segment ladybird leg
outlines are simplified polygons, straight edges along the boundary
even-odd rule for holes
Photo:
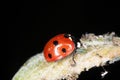
[[[72,58],[73,64],[70,65],[75,66],[76,64],[76,62],[74,58],[76,51],[77,50],[74,50],[72,56]]]
[[[75,66],[76,64],[76,62],[74,58],[75,54],[74,56],[75,53],[73,53],[73,55],[72,59],[74,63]]]

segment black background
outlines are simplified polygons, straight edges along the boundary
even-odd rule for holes
[[[8,7],[8,35],[8,52],[7,56],[8,56],[6,72],[5,72],[4,76],[7,75],[9,76],[4,77],[10,80],[13,76],[23,64],[24,62],[37,53],[43,52],[42,51],[45,44],[49,39],[57,34],[62,33],[71,33],[76,37],[80,38],[82,34],[87,33],[103,34],[105,33],[114,31],[119,37],[120,35],[120,13],[119,2],[115,1],[64,1],[60,1],[62,0],[54,1],[41,0],[37,1],[27,1],[23,0],[25,1],[16,1],[10,2],[9,6]],[[116,78],[119,78],[118,74],[120,74],[119,66],[119,62],[116,63],[108,66],[105,66],[106,69],[110,71],[110,72],[105,78],[101,79],[100,74],[102,70],[102,68],[96,68],[92,69],[88,72],[82,73],[82,75],[80,75],[80,79],[84,80],[88,80],[92,79],[97,80],[105,80],[107,79],[112,80]]]

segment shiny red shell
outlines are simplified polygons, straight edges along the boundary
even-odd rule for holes
[[[75,44],[70,37],[65,37],[64,35],[66,34],[61,34],[57,35],[49,40],[46,44],[44,48],[44,52],[43,50],[44,54],[44,56],[47,62],[49,62],[56,61],[65,57],[71,54],[75,49]]]

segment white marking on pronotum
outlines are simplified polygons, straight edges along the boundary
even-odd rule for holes
[[[77,42],[77,48],[80,48],[81,46],[80,42]]]

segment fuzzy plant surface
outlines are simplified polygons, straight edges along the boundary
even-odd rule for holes
[[[109,33],[101,35],[96,35],[92,33],[87,34],[83,34],[81,38],[80,37],[80,41],[82,45],[82,46],[76,50],[76,54],[74,54],[74,61],[75,59],[76,64],[74,64],[73,59],[73,55],[70,55],[63,59],[59,60],[55,62],[47,62],[44,57],[43,54],[43,52],[37,54],[33,56],[23,64],[16,74],[13,76],[12,80],[76,80],[81,73],[82,72],[85,70],[88,71],[92,68],[95,67],[103,66],[109,63],[110,64],[114,63],[115,61],[119,61],[120,59],[120,37],[115,35],[115,33],[113,32],[111,33]],[[104,72],[106,73],[102,74],[103,76],[108,72]]]

